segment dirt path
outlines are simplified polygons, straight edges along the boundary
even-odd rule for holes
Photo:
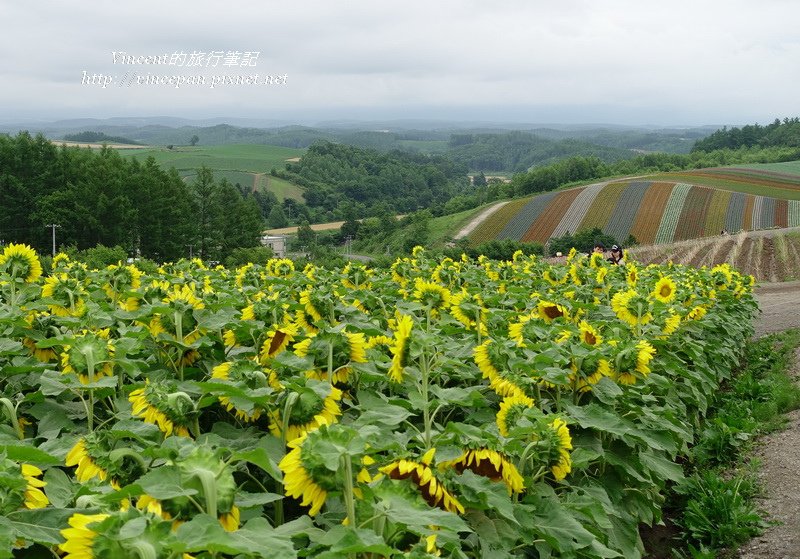
[[[787,414],[788,423],[786,429],[769,435],[762,439],[754,455],[761,463],[758,476],[765,493],[757,504],[767,515],[767,520],[778,524],[768,528],[763,535],[755,538],[739,549],[738,559],[777,559],[800,558],[800,409]],[[787,329],[800,327],[800,282],[792,282],[760,285],[754,290],[762,312],[755,322],[756,336]],[[800,347],[795,353],[793,374],[796,379],[800,376]]]
[[[762,312],[757,317],[755,321],[755,333],[757,337],[765,334],[782,331],[793,328],[800,328],[800,281],[772,283],[764,283],[757,285],[754,293]]]
[[[508,200],[491,206],[483,211],[474,218],[453,237],[455,239],[460,239],[467,236],[479,225],[495,212],[508,203]]]

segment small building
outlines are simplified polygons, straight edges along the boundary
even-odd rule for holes
[[[266,234],[261,236],[261,243],[262,245],[270,248],[273,252],[275,257],[280,258],[284,258],[286,255],[286,245],[287,237],[284,235],[272,235]]]

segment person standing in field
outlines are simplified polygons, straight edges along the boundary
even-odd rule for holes
[[[607,260],[613,264],[620,265],[625,265],[624,255],[621,247],[615,244],[614,244],[611,249],[610,257]]]

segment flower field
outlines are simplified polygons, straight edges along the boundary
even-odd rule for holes
[[[47,276],[31,248],[11,244],[0,254],[0,359],[2,374],[0,556],[137,559],[347,557],[533,557],[638,558],[644,552],[638,527],[659,521],[665,488],[683,478],[681,463],[702,419],[752,331],[752,278],[723,265],[701,270],[679,266],[613,266],[600,258],[573,254],[556,266],[518,253],[512,261],[430,259],[420,247],[385,271],[350,262],[344,269],[297,268],[287,259],[230,271],[194,260],[165,265],[152,275],[125,264],[94,271],[59,254]]]
[[[512,239],[545,243],[548,239],[596,227],[623,243],[629,234],[634,236],[640,244],[657,244],[718,235],[723,228],[729,232],[800,226],[800,201],[722,190],[685,183],[644,181],[643,180],[594,185],[515,200],[479,225],[468,237],[475,244],[494,239]]]

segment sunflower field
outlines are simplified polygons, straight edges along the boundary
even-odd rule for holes
[[[348,557],[528,557],[637,558],[644,553],[638,527],[660,522],[664,490],[683,479],[682,465],[706,411],[738,361],[755,311],[751,279],[724,265],[702,270],[679,266],[614,266],[599,258],[572,253],[565,263],[553,265],[518,253],[511,261],[432,259],[419,247],[385,271],[354,263],[337,270],[308,266],[301,271],[284,258],[231,271],[194,260],[165,265],[151,276],[125,263],[94,271],[59,254],[46,276],[33,249],[12,243],[0,254],[0,558],[137,559]]]

